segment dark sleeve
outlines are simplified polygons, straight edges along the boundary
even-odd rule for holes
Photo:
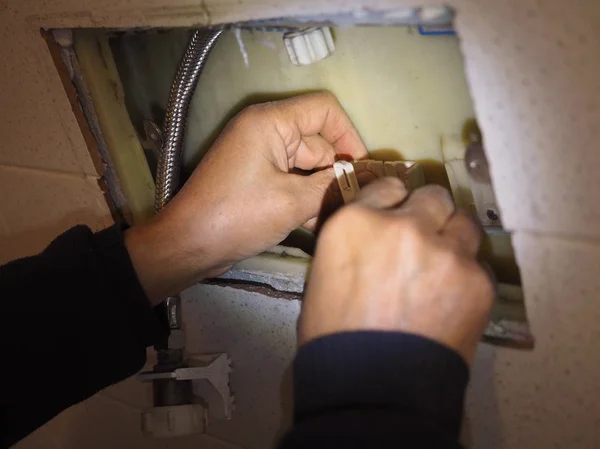
[[[121,228],[116,225],[96,234],[84,226],[77,226],[58,237],[39,255],[17,260],[0,267],[0,343],[2,362],[0,389],[0,441],[2,448],[13,444],[68,407],[89,397],[105,387],[131,376],[142,368],[146,359],[146,348],[165,336],[165,331],[141,288],[123,241]]]
[[[387,332],[364,331],[336,334],[312,341],[300,348],[294,362],[294,426],[281,442],[280,449],[329,447],[362,448],[459,448],[458,437],[461,423],[464,395],[468,379],[468,370],[464,361],[457,353],[434,341],[411,334]]]

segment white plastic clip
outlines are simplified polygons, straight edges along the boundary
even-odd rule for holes
[[[333,164],[338,184],[341,191],[344,203],[347,204],[353,201],[356,197],[360,189],[353,164],[347,161],[338,161]]]
[[[328,27],[311,27],[306,29],[287,33],[283,36],[284,44],[289,56],[291,62],[295,65],[308,65],[323,60],[332,54],[335,49],[335,46],[330,28]]]

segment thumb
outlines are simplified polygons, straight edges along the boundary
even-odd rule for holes
[[[308,230],[313,231],[317,228],[319,222],[335,210],[336,206],[341,205],[341,196],[337,187],[335,175],[333,168],[328,168],[316,172],[310,175],[299,177],[296,186],[295,198],[298,200],[298,208],[297,208],[299,223],[303,223],[303,227]]]

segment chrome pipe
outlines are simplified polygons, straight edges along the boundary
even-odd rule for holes
[[[184,138],[188,111],[198,80],[210,53],[223,31],[224,30],[198,30],[193,33],[182,59],[172,85],[169,96],[163,130],[163,143],[161,149],[156,176],[156,186],[155,209],[157,213],[161,211],[176,193],[179,188]]]
[[[171,87],[168,101],[163,130],[163,138],[156,176],[155,212],[159,213],[179,190],[183,148],[188,112],[197,83],[210,53],[223,31],[222,30],[198,30],[194,32],[188,44]],[[181,301],[179,295],[166,298],[165,307],[169,329],[181,329],[180,310]]]

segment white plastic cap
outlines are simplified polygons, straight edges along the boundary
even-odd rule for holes
[[[301,31],[286,33],[283,38],[285,46],[291,61],[295,65],[308,65],[326,58],[334,52],[335,46],[331,32],[330,27],[312,27]]]
[[[344,205],[354,201],[360,189],[354,168],[354,165],[348,161],[342,160],[334,163],[333,166],[339,187],[343,197]]]

